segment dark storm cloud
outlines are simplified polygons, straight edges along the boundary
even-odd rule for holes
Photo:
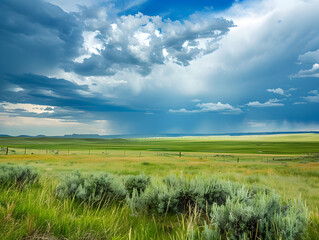
[[[87,76],[98,75],[113,75],[117,72],[126,69],[130,69],[138,72],[143,75],[148,75],[151,71],[154,64],[163,64],[167,62],[173,62],[185,66],[189,65],[191,61],[198,57],[212,52],[218,48],[217,42],[226,35],[230,28],[234,26],[233,22],[222,18],[215,19],[210,19],[203,21],[188,20],[182,21],[173,21],[156,16],[148,16],[141,13],[134,15],[123,16],[115,18],[108,15],[106,9],[82,7],[82,12],[78,14],[78,18],[85,19],[84,24],[84,28],[86,32],[94,33],[93,39],[99,46],[92,54],[92,49],[86,52],[90,55],[85,57],[82,62],[76,62],[64,67],[68,71],[74,71],[79,74]]]
[[[82,44],[82,31],[78,22],[73,15],[65,13],[63,10],[56,6],[39,0],[30,0],[26,1],[20,0],[1,0],[0,5],[0,71],[8,73],[41,72],[60,65],[68,61],[78,55],[79,48]]]
[[[112,14],[112,8],[98,6],[86,7],[82,6],[79,13],[67,13],[57,6],[49,3],[38,0],[23,1],[19,0],[2,0],[0,4],[0,49],[1,53],[0,62],[0,73],[22,73],[29,72],[44,74],[57,67],[63,68],[67,71],[74,71],[79,74],[87,76],[98,75],[112,75],[124,69],[130,69],[146,76],[150,73],[154,64],[162,64],[168,61],[172,61],[178,64],[186,66],[192,60],[199,56],[207,54],[217,49],[216,42],[229,31],[229,28],[234,26],[232,22],[221,18],[198,22],[190,21],[172,21],[163,19],[158,16],[149,16],[139,13],[135,15],[119,16]],[[87,49],[83,45],[83,32],[97,32],[95,39],[100,42],[103,48],[86,58],[81,63],[72,61]],[[198,39],[209,39],[204,48],[199,46]],[[167,54],[163,52],[164,48]]]
[[[135,111],[132,109],[116,105],[96,93],[90,93],[87,85],[79,85],[63,79],[52,78],[31,74],[26,74],[22,75],[10,75],[6,77],[6,85],[0,92],[0,102],[19,103],[24,103],[46,105],[75,110],[90,112],[108,112]],[[11,91],[15,86],[24,90],[18,91]]]

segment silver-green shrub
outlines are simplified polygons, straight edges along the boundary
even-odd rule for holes
[[[63,177],[56,189],[56,193],[57,197],[61,198],[72,197],[76,200],[83,202],[94,203],[102,203],[106,201],[123,200],[125,199],[126,193],[125,189],[121,181],[117,178],[112,177],[110,174],[106,173],[97,176],[93,175],[86,177],[82,176],[78,171],[72,173]]]
[[[211,223],[212,231],[221,236],[227,236],[228,239],[262,239],[266,240],[277,239],[298,239],[302,237],[306,228],[307,220],[307,211],[303,204],[300,202],[292,204],[291,202],[287,203],[282,200],[278,194],[272,192],[252,194],[245,187],[241,187],[233,197],[228,197],[224,205],[213,204],[210,215],[211,215]],[[206,235],[206,239],[209,239]]]
[[[39,179],[39,175],[37,171],[34,168],[26,166],[15,166],[4,164],[0,166],[0,185],[3,186],[14,186],[12,185],[19,186],[23,186],[27,184],[30,184],[37,183]]]
[[[164,213],[182,213],[186,212],[191,208],[196,208],[200,211],[205,209],[215,203],[219,205],[224,204],[226,201],[227,197],[232,196],[235,189],[239,188],[239,184],[234,184],[228,181],[224,181],[215,179],[210,179],[196,178],[191,180],[181,177],[171,176],[163,180],[164,184],[162,185],[152,185],[139,195],[133,193],[131,199],[128,200],[133,211],[156,212],[161,214]]]
[[[79,171],[75,171],[67,175],[64,175],[56,188],[56,193],[57,197],[62,198],[68,197],[71,196],[76,196],[81,186],[84,186],[85,178],[81,175]]]
[[[156,213],[162,214],[169,213],[178,213],[178,207],[177,209],[178,204],[177,191],[172,190],[168,190],[166,186],[160,185],[152,185],[151,187],[147,187],[145,191],[139,194],[136,189],[134,189],[131,197],[126,199],[131,208],[133,212]]]
[[[125,188],[130,197],[131,196],[132,196],[133,191],[135,188],[138,193],[144,192],[148,184],[149,186],[150,182],[150,177],[146,177],[145,175],[141,174],[140,175],[134,176],[133,175],[131,176],[126,177],[125,181],[124,182]]]
[[[211,218],[211,222],[207,223],[202,233],[203,239],[263,239],[267,240],[274,239],[301,239],[307,224],[307,211],[300,201],[295,203],[283,201],[278,194],[268,189],[255,186],[249,188],[237,183],[211,178],[211,179],[196,178],[191,180],[181,177],[171,176],[163,180],[164,184],[148,186],[145,191],[139,194],[134,190],[131,198],[126,199],[133,212],[139,212],[161,214],[185,213],[190,210],[195,210],[208,214]]]
[[[124,179],[107,174],[87,177],[82,176],[78,171],[66,176],[56,188],[57,197],[71,197],[82,202],[99,203],[110,200],[122,201],[126,198],[128,204],[131,208],[133,213],[143,213],[164,215],[168,214],[185,213],[196,210],[202,221],[206,220],[210,216],[209,220],[202,231],[202,238],[207,240],[220,239],[238,240],[243,239],[261,239],[265,240],[276,239],[301,239],[305,231],[308,219],[306,207],[300,202],[291,202],[283,201],[280,196],[271,190],[255,186],[249,188],[233,182],[211,178],[201,178],[189,179],[182,177],[171,176],[156,184],[149,184],[149,178],[142,175],[138,176],[130,176]]]

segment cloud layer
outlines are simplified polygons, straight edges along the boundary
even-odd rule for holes
[[[275,98],[276,99],[270,99],[267,101],[263,103],[262,103],[258,101],[253,101],[248,103],[247,106],[254,107],[281,107],[285,105],[279,101],[281,100],[279,100]]]
[[[200,109],[188,110],[184,108],[176,110],[172,109],[169,109],[169,112],[174,113],[190,113],[209,112],[219,112],[233,114],[241,113],[242,112],[240,108],[238,108],[234,107],[229,104],[228,103],[224,104],[220,102],[216,102],[218,103],[200,103],[195,106],[199,108]]]
[[[105,133],[204,133],[283,130],[314,129],[319,125],[318,97],[319,57],[319,29],[315,23],[319,21],[319,2],[315,0],[268,0],[218,1],[212,6],[205,1],[159,3],[152,0],[125,0],[121,1],[105,0],[81,1],[41,0],[2,0],[0,4],[0,133],[19,134],[54,132],[37,127],[35,120],[48,128],[55,122],[61,133],[69,128],[76,133],[81,131]],[[23,131],[23,121],[27,127]]]
[[[78,74],[87,76],[98,75],[113,75],[121,70],[132,69],[143,75],[147,75],[151,72],[153,64],[163,64],[169,61],[185,66],[189,65],[190,62],[200,56],[208,54],[216,50],[218,46],[217,42],[229,31],[229,28],[234,26],[233,22],[222,18],[210,19],[203,22],[186,20],[182,22],[180,21],[173,21],[156,16],[148,16],[141,13],[134,15],[122,16],[116,19],[109,19],[106,10],[102,8],[96,11],[93,18],[90,9],[85,9],[81,15],[81,19],[88,19],[88,14],[90,14],[90,19],[84,22],[85,30],[83,34],[85,40],[82,49],[83,55],[78,58],[76,62],[70,65],[68,70],[72,70]]]

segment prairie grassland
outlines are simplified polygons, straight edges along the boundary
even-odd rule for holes
[[[35,150],[64,151],[80,150],[87,153],[94,150],[102,152],[109,150],[120,150],[151,151],[164,152],[168,151],[177,152],[200,152],[223,153],[227,153],[268,154],[302,154],[317,153],[319,148],[319,134],[291,134],[289,135],[277,135],[255,136],[223,136],[201,137],[156,138],[128,139],[87,139],[65,138],[38,138],[0,137],[0,146],[7,147],[19,148],[21,152],[26,148],[28,153]]]
[[[234,155],[226,154],[228,155],[205,153],[187,153],[179,157],[177,153],[163,153],[126,151],[125,156],[123,151],[109,151],[107,155],[99,155],[92,153],[89,155],[83,155],[79,154],[73,155],[18,155],[0,156],[0,162],[5,163],[34,166],[39,169],[43,176],[51,178],[57,178],[61,175],[74,170],[79,170],[85,173],[108,172],[123,175],[136,175],[142,173],[155,177],[162,177],[171,174],[182,174],[186,176],[218,176],[218,177],[248,184],[256,184],[267,186],[275,189],[285,197],[290,198],[295,198],[299,196],[306,201],[309,207],[314,208],[319,206],[319,159],[314,157],[290,157],[279,155],[264,155],[260,156],[252,155]]]
[[[273,188],[286,199],[295,199],[299,198],[306,203],[310,211],[311,220],[307,232],[307,239],[319,238],[319,157],[316,153],[319,149],[319,137],[313,133],[304,135],[290,136],[242,136],[237,138],[220,137],[213,151],[207,138],[149,139],[128,140],[134,143],[123,144],[126,140],[105,140],[94,140],[90,139],[60,140],[52,139],[53,143],[46,139],[43,144],[38,139],[13,139],[1,138],[1,147],[10,146],[8,155],[0,155],[0,163],[34,166],[38,169],[42,176],[39,186],[33,187],[25,191],[18,191],[14,189],[0,189],[0,236],[4,239],[64,239],[184,239],[189,238],[190,234],[199,234],[193,229],[202,229],[204,224],[196,221],[196,214],[159,217],[139,215],[134,217],[126,204],[112,204],[99,208],[92,208],[88,206],[76,203],[71,200],[59,201],[54,196],[54,189],[60,176],[76,169],[86,174],[108,172],[121,175],[136,175],[142,173],[149,175],[154,179],[172,174],[181,174],[192,177],[197,176],[214,176],[250,185],[256,184]],[[183,151],[189,144],[195,142],[194,151]],[[239,152],[228,151],[232,146]],[[25,146],[29,147],[25,156]],[[247,148],[243,147],[248,141]]]

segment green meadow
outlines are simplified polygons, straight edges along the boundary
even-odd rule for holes
[[[191,137],[127,139],[81,139],[0,137],[0,164],[8,164],[12,166],[31,166],[37,169],[41,176],[38,184],[21,189],[0,187],[0,238],[5,239],[201,239],[205,223],[201,217],[191,212],[183,214],[159,216],[155,215],[133,214],[126,202],[116,203],[110,202],[97,207],[77,202],[70,199],[62,200],[55,197],[55,189],[61,177],[75,170],[87,175],[107,172],[119,176],[146,174],[155,182],[170,175],[180,175],[191,179],[197,177],[207,178],[212,177],[251,186],[257,185],[275,190],[286,201],[301,200],[308,208],[309,219],[304,239],[319,239],[319,134],[291,134],[287,135]],[[8,146],[8,154],[5,153]]]
[[[0,138],[0,146],[18,148],[36,149],[77,150],[128,150],[165,151],[202,152],[225,153],[237,153],[258,154],[262,153],[267,154],[300,154],[317,153],[319,150],[319,137],[315,134],[291,134],[289,135],[276,135],[254,136],[227,136],[205,137],[191,137],[169,138],[155,138],[133,139],[95,139],[49,138],[21,138],[17,137],[7,138]]]

